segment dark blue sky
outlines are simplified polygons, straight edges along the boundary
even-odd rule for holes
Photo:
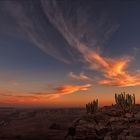
[[[0,3],[0,77],[1,88],[19,92],[26,91],[30,92],[47,90],[51,83],[52,90],[61,85],[69,84],[82,85],[91,84],[93,93],[101,92],[107,85],[109,91],[113,91],[113,88],[120,87],[134,87],[138,88],[140,84],[140,65],[139,61],[140,57],[140,4],[139,0],[106,0],[108,1],[100,0],[60,0],[62,1],[50,0],[24,0],[26,1],[18,0],[6,0],[8,1],[1,0]],[[99,90],[95,91],[94,92],[94,88]],[[23,93],[27,95],[29,93]],[[100,91],[98,88],[99,85]]]

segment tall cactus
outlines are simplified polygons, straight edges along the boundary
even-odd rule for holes
[[[115,94],[115,101],[118,106],[125,112],[128,112],[126,111],[131,112],[132,112],[132,108],[135,104],[135,94],[131,95],[132,94],[126,94],[125,92],[120,94]]]
[[[88,103],[87,105],[86,103],[86,107],[87,113],[91,113],[91,114],[95,113],[98,109],[98,99],[94,100],[93,101]]]

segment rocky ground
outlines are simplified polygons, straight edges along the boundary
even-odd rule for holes
[[[76,121],[73,124],[69,130],[69,132],[67,136],[67,140],[111,140],[140,140],[140,106],[136,106],[134,110],[134,113],[127,113],[123,114],[117,107],[113,106],[109,107],[104,107],[94,114],[88,114],[84,115]]]
[[[96,113],[92,114],[86,114],[86,109],[71,108],[73,109],[28,109],[6,108],[0,108],[0,140],[140,140],[140,107],[138,104],[134,109],[134,114],[128,113],[124,114],[115,106],[107,106],[99,109]]]
[[[0,108],[0,140],[63,140],[67,133],[68,129],[76,118],[79,118],[82,114],[86,113],[84,109],[75,108],[55,109],[31,109],[33,108],[28,109],[24,109],[18,108],[20,109],[14,108]]]

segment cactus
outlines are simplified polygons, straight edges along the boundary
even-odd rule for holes
[[[121,109],[126,113],[127,112],[132,112],[132,109],[135,104],[135,94],[131,95],[132,94],[127,94],[124,92],[125,93],[117,94],[115,92],[115,101],[116,103],[119,107]]]
[[[86,107],[87,113],[91,113],[91,114],[95,113],[98,109],[98,99],[94,100],[93,101],[88,103],[87,105],[86,103]]]

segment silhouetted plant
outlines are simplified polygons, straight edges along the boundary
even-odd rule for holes
[[[135,104],[135,94],[131,95],[132,94],[126,94],[125,92],[120,94],[115,94],[115,101],[119,108],[123,110],[125,113],[128,112],[132,112],[132,109]]]
[[[93,101],[88,103],[87,105],[86,103],[86,109],[87,113],[91,113],[91,114],[96,112],[98,109],[98,99],[94,100]]]

